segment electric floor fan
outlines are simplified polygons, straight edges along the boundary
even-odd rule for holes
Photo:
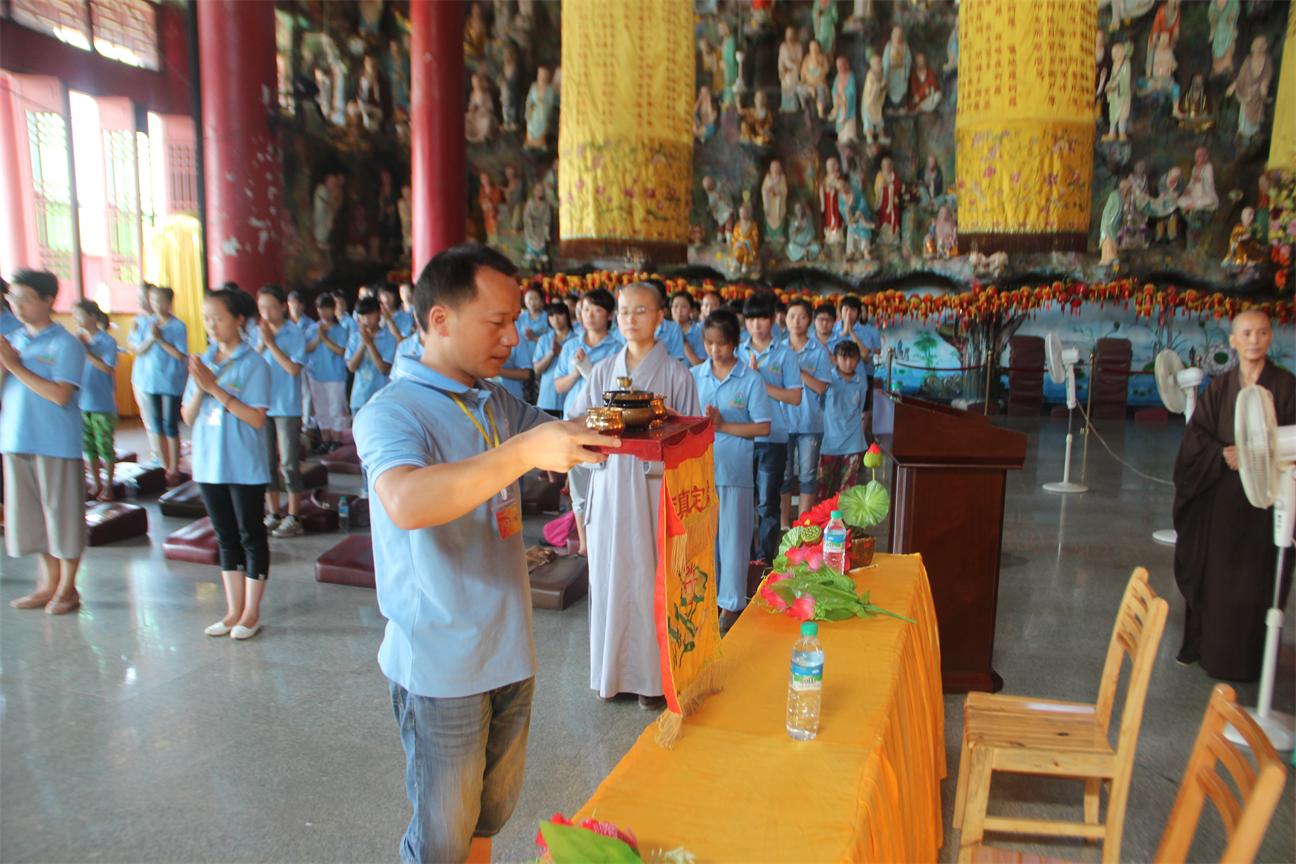
[[[1239,473],[1246,496],[1253,506],[1263,508],[1274,507],[1274,543],[1278,547],[1272,605],[1266,615],[1266,636],[1257,707],[1250,711],[1277,750],[1291,750],[1293,745],[1293,716],[1271,709],[1283,619],[1281,604],[1281,577],[1285,559],[1293,546],[1293,526],[1296,521],[1296,425],[1278,427],[1271,393],[1260,386],[1253,385],[1241,389],[1235,407],[1234,429]],[[1227,736],[1236,743],[1244,743],[1231,727]]]
[[[1203,379],[1203,371],[1196,367],[1185,367],[1177,352],[1166,348],[1155,357],[1154,376],[1159,396],[1165,408],[1172,414],[1183,414],[1186,423],[1190,421],[1195,405],[1198,387]],[[1159,544],[1174,546],[1177,539],[1175,529],[1159,529],[1153,533],[1153,540]]]
[[[1048,374],[1054,383],[1066,385],[1066,402],[1068,410],[1068,423],[1063,477],[1061,481],[1043,484],[1043,489],[1049,492],[1061,494],[1082,493],[1088,491],[1088,487],[1082,484],[1072,482],[1070,478],[1073,437],[1072,428],[1073,415],[1077,405],[1075,374],[1075,367],[1079,360],[1079,351],[1073,348],[1063,348],[1060,339],[1055,332],[1048,332],[1046,340],[1046,361]]]

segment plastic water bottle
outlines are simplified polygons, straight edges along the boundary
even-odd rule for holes
[[[825,565],[840,573],[845,573],[847,569],[846,550],[847,530],[840,510],[833,510],[829,521],[825,527],[823,534],[823,557]]]
[[[339,496],[338,509],[339,520],[343,531],[350,531],[350,512],[349,497],[345,495]]]
[[[821,700],[824,656],[821,644],[817,637],[818,627],[812,620],[801,623],[801,636],[793,646],[788,694],[786,728],[791,738],[798,740],[810,740],[815,738],[818,730]]]

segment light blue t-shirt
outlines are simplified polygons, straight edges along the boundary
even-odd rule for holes
[[[711,361],[707,360],[691,368],[697,391],[699,403],[704,409],[710,406],[718,407],[724,421],[731,423],[750,423],[771,422],[776,409],[768,395],[762,378],[739,361],[723,380],[717,379]],[[754,439],[716,432],[713,462],[717,486],[754,487]]]
[[[867,374],[871,376],[874,372],[874,358],[882,347],[880,332],[873,325],[857,321],[852,330],[861,344],[872,352],[867,359],[861,359],[860,368]],[[838,341],[845,335],[841,320],[834,325],[833,335],[838,337]]]
[[[162,338],[181,352],[183,359],[177,359],[166,351],[154,340],[142,354],[137,354],[134,362],[133,379],[142,393],[155,395],[181,396],[185,390],[187,375],[187,328],[183,321],[173,315],[166,322],[160,323]],[[160,319],[150,315],[147,321],[136,334],[134,327],[128,344],[134,351],[151,336],[153,322]]]
[[[542,409],[562,411],[568,394],[558,394],[554,386],[554,381],[558,376],[558,370],[562,347],[577,337],[571,329],[560,343],[560,355],[555,357],[539,379],[537,406]],[[536,345],[532,358],[533,365],[550,354],[555,340],[559,338],[556,331],[551,329],[541,336]]]
[[[548,320],[548,312],[542,309],[538,316],[533,316],[524,307],[516,322],[516,328],[520,338],[534,346],[540,337],[551,330]],[[526,330],[530,330],[539,334],[534,340],[527,336]]]
[[[355,372],[350,399],[350,407],[353,413],[357,411],[376,393],[388,384],[389,376],[381,372],[366,349]],[[385,362],[390,364],[395,356],[397,343],[394,336],[386,328],[378,329],[374,342],[380,356]],[[350,338],[345,352],[348,358],[352,357],[364,344],[358,331]]]
[[[359,326],[352,314],[338,316],[338,324],[342,327],[345,334],[345,341],[337,344],[342,344],[344,348],[349,345],[352,338],[358,334],[359,330]],[[338,342],[335,338],[333,341]]]
[[[684,341],[682,332],[676,323],[668,318],[659,325],[654,335],[655,341],[663,344],[670,356],[684,363],[688,363],[684,350]]]
[[[502,366],[507,369],[525,369],[529,371],[532,367],[531,350],[525,337],[520,336],[518,342],[511,351],[508,358]],[[512,379],[502,376],[490,380],[501,385],[511,394],[520,400],[524,400],[524,381]]]
[[[410,334],[398,343],[397,350],[397,357],[404,355],[411,355],[417,358],[423,354],[418,332]]]
[[[797,406],[789,406],[790,433],[820,435],[824,432],[823,417],[823,398],[803,383],[802,402]],[[792,347],[790,340],[784,343],[788,349],[796,358],[800,369],[820,381],[830,381],[834,365],[830,355],[823,345],[811,336],[800,351]]]
[[[614,354],[624,346],[610,332],[594,347],[589,347],[583,337],[568,340],[555,364],[557,377],[564,377],[577,368],[575,358],[576,353],[583,349],[590,364],[595,365],[602,360]],[[567,392],[564,406],[571,404],[575,396],[583,391],[586,384],[585,376],[578,376],[571,389]]]
[[[708,359],[705,351],[704,332],[703,326],[699,323],[692,323],[687,332],[680,330],[684,342],[691,347],[700,360],[704,362]],[[685,354],[685,363],[689,362]]]
[[[289,374],[268,347],[263,344],[260,328],[255,331],[253,345],[265,361],[270,371],[270,399],[267,417],[300,417],[303,411],[300,369],[297,375]],[[275,335],[275,342],[282,352],[294,363],[304,364],[306,357],[306,340],[299,325],[286,318],[283,324]]]
[[[0,301],[0,336],[6,336],[10,333],[20,328],[23,325],[11,311],[6,303]]]
[[[825,395],[824,422],[825,429],[820,451],[822,455],[849,455],[864,452],[867,448],[862,416],[867,392],[867,378],[857,370],[850,380],[843,379],[838,371],[834,368],[828,390]]]
[[[0,452],[80,460],[82,455],[82,416],[77,393],[62,407],[39,395],[11,373],[6,372],[0,402]],[[40,376],[58,383],[69,383],[80,389],[86,354],[83,344],[58,323],[51,323],[34,336],[24,327],[9,333],[7,338],[27,369]]]
[[[315,348],[306,355],[306,368],[309,375],[313,380],[321,382],[344,382],[347,377],[346,359],[344,355],[336,353],[328,348],[322,340]],[[336,322],[328,329],[328,339],[345,351],[350,339],[350,331],[343,325]],[[303,339],[308,346],[319,335],[320,324],[312,320],[302,326]]]
[[[802,386],[799,369],[795,356],[785,345],[772,341],[765,350],[758,352],[750,342],[739,346],[735,355],[745,365],[750,365],[750,358],[755,355],[760,376],[766,384],[788,389],[798,389]],[[775,400],[771,397],[774,407],[770,436],[756,438],[757,443],[783,444],[787,442],[791,424],[790,413],[794,406]]]
[[[379,609],[388,622],[377,660],[385,676],[411,693],[428,697],[459,697],[485,692],[532,677],[536,670],[529,583],[521,531],[506,540],[498,539],[493,508],[500,494],[449,524],[410,531],[395,527],[376,490],[377,481],[393,467],[456,463],[485,452],[488,445],[477,425],[490,434],[492,417],[501,442],[553,418],[518,400],[494,383],[480,382],[470,389],[409,358],[402,357],[393,371],[393,381],[355,416],[354,435],[369,486],[376,590]],[[503,490],[520,497],[516,481]],[[456,404],[458,396],[476,423]]]
[[[87,359],[84,366],[79,401],[80,411],[87,412],[118,414],[115,398],[115,379],[113,375],[101,371]],[[115,370],[119,348],[113,337],[103,330],[99,330],[90,340],[86,350]]]
[[[255,429],[236,417],[209,394],[204,393],[191,435],[193,480],[199,483],[255,485],[269,483],[270,477],[266,427]],[[252,408],[268,408],[270,403],[270,369],[262,358],[246,341],[221,363],[215,361],[220,346],[212,345],[202,357],[202,362],[216,375],[219,386],[231,395]],[[198,389],[192,378],[188,383],[183,400],[186,404]]]
[[[413,314],[403,309],[395,311],[392,316],[393,322],[401,334],[402,340],[412,334],[416,328],[416,322]]]

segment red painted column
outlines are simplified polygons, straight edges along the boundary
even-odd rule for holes
[[[196,4],[199,50],[208,281],[211,288],[231,280],[254,294],[263,284],[282,282],[283,270],[279,236],[282,195],[282,161],[278,144],[269,124],[277,102],[275,23],[275,3],[240,0],[202,0]]]
[[[16,78],[0,72],[0,275],[7,276],[20,267],[40,267],[38,259],[32,257],[28,244],[27,227],[29,206],[25,208],[23,202],[33,200],[32,189],[24,189],[23,177],[30,176],[24,173],[19,152],[20,141],[27,141],[18,124],[20,97],[14,92],[17,85]]]
[[[410,129],[412,156],[413,235],[412,270],[415,279],[434,254],[465,240],[467,212],[466,163],[463,36],[465,3],[455,0],[410,0],[411,46],[411,106]]]

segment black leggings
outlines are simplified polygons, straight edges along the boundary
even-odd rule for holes
[[[270,556],[264,520],[264,502],[265,484],[216,484],[200,483],[199,488],[216,536],[219,550],[219,564],[222,571],[242,571],[251,579],[263,580],[269,578]]]

